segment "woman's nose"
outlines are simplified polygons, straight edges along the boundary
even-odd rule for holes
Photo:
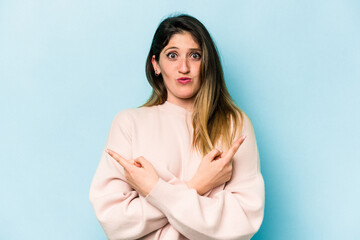
[[[184,74],[189,72],[190,71],[189,62],[188,64],[188,59],[186,58],[182,58],[180,63],[179,70],[180,73],[184,73]]]

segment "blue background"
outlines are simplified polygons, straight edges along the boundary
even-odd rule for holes
[[[151,89],[146,80],[144,70],[145,59],[155,30],[160,21],[170,13],[181,12],[193,15],[203,22],[212,35],[219,49],[229,89],[235,101],[251,118],[256,132],[266,187],[266,205],[263,225],[253,239],[357,239],[360,233],[360,181],[358,175],[360,168],[360,129],[359,125],[360,115],[360,3],[354,0],[302,1],[185,1],[72,1],[68,0],[38,1],[0,0],[0,102],[1,106],[0,129],[0,239],[106,239],[88,200],[89,187],[103,148],[112,119],[120,110],[140,106],[149,97]]]

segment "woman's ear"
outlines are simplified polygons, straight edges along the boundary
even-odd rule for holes
[[[155,55],[154,56],[153,54],[152,59],[151,61],[155,72],[155,74],[157,77],[161,72],[159,65],[155,58]]]

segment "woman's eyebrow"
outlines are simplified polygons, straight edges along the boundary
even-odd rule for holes
[[[201,49],[199,48],[191,48],[188,50],[195,51],[201,51]]]
[[[170,49],[180,49],[178,47],[173,46],[169,47],[163,50],[166,51]]]
[[[170,47],[169,47],[165,49],[164,50],[165,53],[167,50],[174,49],[180,49],[178,47],[172,46]],[[201,49],[199,48],[189,48],[190,51],[201,51]]]

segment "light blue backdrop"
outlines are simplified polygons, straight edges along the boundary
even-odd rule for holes
[[[161,19],[174,11],[192,14],[202,21],[211,33],[219,48],[229,89],[236,102],[252,119],[257,136],[266,188],[266,205],[264,223],[254,239],[298,240],[309,239],[359,239],[360,183],[358,175],[360,168],[360,112],[360,5],[358,1],[331,0],[325,1],[202,1],[47,1],[32,1],[0,0],[0,100],[1,106],[0,129],[0,239],[75,239],[105,239],[88,199],[89,186],[98,163],[111,121],[119,110],[142,105],[151,92],[145,78],[144,64],[153,34]]]

